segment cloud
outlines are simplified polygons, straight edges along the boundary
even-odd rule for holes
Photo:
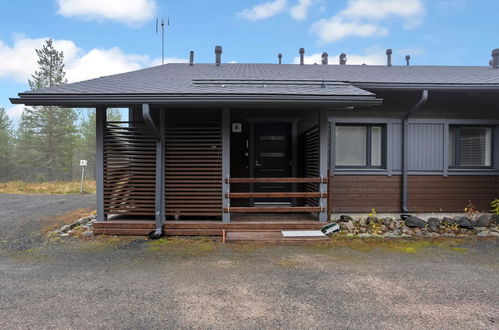
[[[298,3],[290,9],[290,13],[293,18],[297,20],[303,20],[307,18],[309,7],[313,4],[314,0],[298,0]]]
[[[249,20],[254,20],[252,21],[268,18],[276,15],[286,10],[287,0],[275,0],[256,5],[249,9],[245,9],[237,14],[242,17]]]
[[[128,25],[134,26],[139,25],[153,18],[156,12],[156,1],[151,0],[70,0],[57,0],[59,14],[66,17],[75,17],[87,20],[105,20],[118,21]]]
[[[54,46],[58,51],[63,51],[66,75],[69,82],[73,82],[108,75],[130,71],[161,64],[161,59],[153,59],[146,55],[127,54],[117,47],[106,49],[92,49],[87,52],[80,48],[71,40],[54,40]],[[40,49],[47,38],[32,39],[26,38],[16,40],[12,46],[9,46],[0,40],[0,72],[0,78],[12,79],[13,81],[27,83],[27,81],[38,68],[37,59],[35,49]],[[187,59],[171,57],[173,58],[165,58],[165,63],[172,63],[187,62]]]
[[[19,104],[17,105],[13,105],[13,106],[6,109],[6,112],[9,118],[10,119],[14,119],[12,120],[16,121],[19,119],[20,119],[25,107],[24,105]]]
[[[380,51],[366,55],[351,54],[347,54],[347,64],[352,65],[360,65],[364,64],[369,65],[382,65],[386,64],[386,55],[381,51]],[[304,57],[304,64],[322,64],[322,53],[316,53]],[[339,54],[332,56],[330,54],[328,64],[339,64]],[[300,64],[300,58],[296,56],[293,60],[293,64]]]
[[[402,19],[404,23],[403,27],[407,29],[411,29],[421,24],[424,13],[424,7],[421,0],[380,0],[376,1],[368,0],[349,0],[346,8],[330,18],[320,20],[312,25],[312,32],[318,35],[321,42],[333,42],[344,38],[348,36],[358,36],[362,37],[381,36],[387,35],[389,31],[384,25],[387,19],[392,18]]]

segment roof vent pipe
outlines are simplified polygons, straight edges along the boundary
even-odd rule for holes
[[[322,63],[323,65],[327,65],[328,63],[328,54],[327,52],[323,52],[322,55]]]
[[[191,66],[193,66],[194,60],[194,51],[190,51],[189,64]]]
[[[339,64],[342,65],[346,65],[347,60],[346,55],[345,53],[341,53],[339,57]]]
[[[281,64],[282,64],[282,53],[279,53],[278,56],[278,63]]]
[[[492,67],[495,68],[499,68],[499,48],[497,48],[492,51]]]
[[[215,48],[216,60],[215,62],[218,67],[221,63],[222,47],[219,45],[218,44]]]
[[[410,64],[410,57],[411,59],[410,55],[406,55],[405,59],[406,61],[406,65],[409,66]]]
[[[304,63],[304,56],[305,50],[304,48],[300,48],[299,50],[300,58],[300,65],[303,65]]]
[[[387,66],[392,66],[392,49],[388,49],[386,50],[387,60]]]

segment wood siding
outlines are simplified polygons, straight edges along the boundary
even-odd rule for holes
[[[330,202],[333,213],[346,212],[361,213],[370,212],[373,207],[378,212],[400,212],[401,202],[401,188],[402,180],[401,176],[392,176],[360,175],[337,175],[329,177],[331,181]]]
[[[499,176],[483,176],[469,175],[467,176],[450,176],[446,177],[440,176],[409,176],[409,208],[411,212],[462,212],[470,200],[480,211],[488,211],[492,200],[499,197]]]

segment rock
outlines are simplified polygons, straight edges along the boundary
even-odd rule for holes
[[[470,219],[466,217],[460,217],[457,222],[458,224],[461,228],[472,229],[475,227],[475,223]]]
[[[396,220],[395,223],[395,227],[399,229],[400,228],[402,228],[405,224],[403,220]]]
[[[489,230],[485,227],[475,227],[475,230],[478,232],[487,231]]]
[[[366,233],[367,232],[367,228],[365,227],[360,227],[359,229],[360,233]]]
[[[426,234],[429,236],[427,237],[439,237],[440,235],[440,234],[433,232],[431,233]]]
[[[417,228],[415,228],[413,229],[414,235],[421,236],[422,234],[422,233],[421,229]]]
[[[358,237],[363,238],[367,238],[372,237],[372,235],[368,233],[360,233],[358,236]]]
[[[407,232],[406,230],[406,234],[410,236],[414,235],[414,232],[412,230],[408,230]]]
[[[431,231],[435,232],[439,230],[441,226],[442,222],[439,218],[437,218],[431,217],[433,218],[428,218],[427,223],[428,221],[428,226]]]
[[[442,219],[442,223],[447,225],[451,225],[457,223],[457,220],[453,218],[449,217],[445,217]]]
[[[348,215],[340,215],[339,221],[342,222],[346,222],[355,220],[350,216]]]
[[[409,228],[405,226],[404,225],[401,229],[401,232],[405,234],[409,231]]]
[[[359,221],[359,226],[361,227],[365,227],[367,224],[367,220],[365,218],[361,218]]]
[[[369,216],[368,218],[367,216],[366,222],[367,224],[372,223],[378,223],[379,221],[377,217]]]
[[[498,232],[490,231],[489,234],[489,236],[499,237],[499,233]]]
[[[341,227],[349,231],[353,231],[355,228],[354,223],[353,225],[352,221],[350,221],[346,222],[340,223],[340,227]]]
[[[475,225],[478,227],[488,227],[491,223],[491,215],[487,214],[483,214],[483,215],[478,216],[475,221]]]
[[[71,226],[70,225],[66,225],[64,226],[59,230],[64,233],[70,230],[71,228]]]
[[[91,231],[85,231],[84,233],[83,231],[83,236],[87,237],[91,237],[93,236],[93,232]]]
[[[384,234],[383,233],[383,237],[390,238],[397,238],[401,237],[400,232],[399,232],[393,231],[395,232],[388,232]]]
[[[61,235],[60,233],[60,237],[69,237],[70,235],[66,233],[62,233]]]
[[[499,224],[499,214],[492,214],[491,217],[491,222],[495,224]]]
[[[482,231],[476,234],[477,237],[485,237],[489,236],[490,232],[490,231],[485,230],[487,231]]]
[[[380,229],[382,232],[386,232],[387,231],[387,227],[384,225],[383,224],[380,228]]]
[[[90,216],[85,217],[80,219],[76,222],[78,225],[82,225],[88,222],[92,219]]]
[[[444,237],[455,237],[456,235],[452,233],[445,233],[440,236]]]
[[[419,218],[415,217],[408,217],[405,221],[406,226],[410,228],[423,228],[426,226],[426,222],[423,220]]]

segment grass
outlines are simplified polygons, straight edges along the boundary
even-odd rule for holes
[[[17,194],[76,194],[80,193],[80,181],[61,181],[39,182],[10,181],[9,181],[0,183],[0,193]],[[95,193],[96,189],[95,181],[84,181],[84,193]]]

